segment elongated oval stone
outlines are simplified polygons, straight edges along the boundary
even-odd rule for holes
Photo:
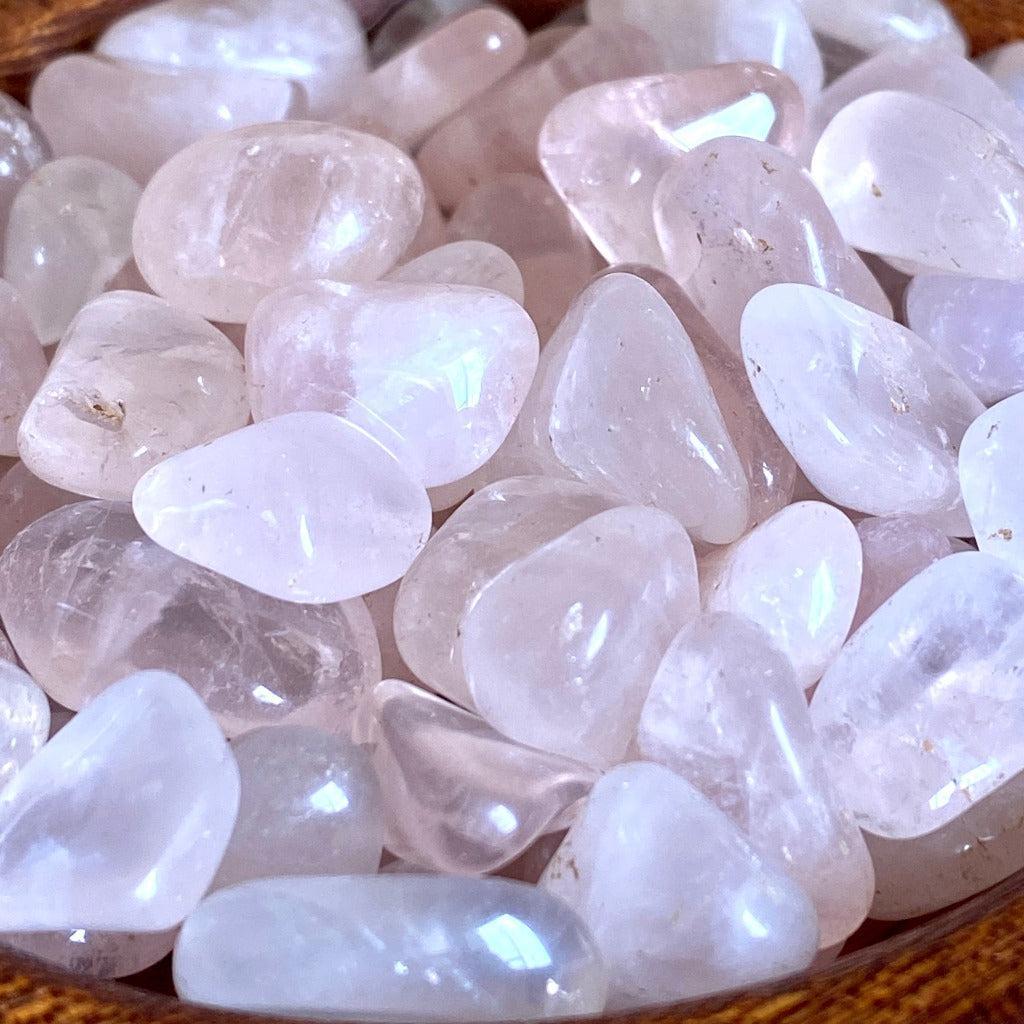
[[[952,536],[969,534],[957,470],[957,449],[966,429],[984,408],[967,386],[929,346],[909,330],[838,297],[810,286],[782,284],[763,290],[750,301],[742,319],[742,347],[752,387],[770,423],[817,491],[841,506],[874,515],[921,515]]]
[[[46,695],[29,675],[10,661],[4,660],[0,662],[0,787],[7,785],[18,772],[42,747],[49,737],[50,721],[50,708]]]
[[[815,904],[823,948],[844,941],[865,920],[875,892],[871,861],[859,829],[837,800],[813,727],[807,704],[790,663],[759,625],[727,613],[712,613],[690,622],[674,639],[658,669],[641,715],[637,733],[637,749],[641,757],[673,769],[717,805],[743,830],[753,848],[801,884]]]
[[[609,968],[612,1005],[633,1006],[694,997],[798,971],[809,965],[819,946],[814,906],[802,888],[774,866],[762,861],[728,817],[683,779],[660,765],[633,762],[617,767],[599,780],[581,816],[542,875],[540,887],[564,899],[590,928]]]
[[[371,876],[267,879],[213,894],[191,915],[183,928],[174,953],[174,982],[179,995],[190,1002],[282,1014],[370,1015],[392,1020],[426,1016],[468,1021],[548,1018],[601,1012],[607,988],[606,973],[592,939],[575,915],[557,899],[534,887],[501,879],[468,879],[406,874]]]
[[[18,191],[31,174],[52,158],[52,151],[49,141],[26,108],[5,93],[0,93],[0,238],[5,237],[10,207]]]
[[[107,28],[95,46],[98,53],[123,61],[180,68],[265,75],[299,82],[309,98],[311,116],[323,116],[357,85],[367,67],[365,34],[350,5],[332,0],[165,0],[120,18]]]
[[[346,738],[306,726],[283,725],[253,730],[236,739],[231,746],[240,771],[241,791],[238,819],[212,887],[221,888],[257,878],[307,875],[376,873],[383,849],[384,821],[380,790],[368,754]]]
[[[69,722],[0,793],[0,931],[52,931],[76,926],[106,931],[164,931],[178,924],[198,903],[215,872],[234,823],[239,797],[239,772],[219,728],[193,690],[180,679],[163,671],[132,675],[107,689]]]
[[[74,974],[98,978],[121,978],[141,972],[162,960],[172,951],[178,928],[153,933],[132,933],[106,932],[80,928],[66,928],[55,932],[25,932],[0,934],[0,943],[29,954]]]
[[[555,830],[565,810],[587,795],[598,774],[583,764],[510,742],[476,716],[407,683],[386,680],[373,691],[374,764],[381,783],[388,814],[388,850],[407,861],[439,873],[474,874],[494,871],[516,858],[546,832]]]
[[[875,52],[892,46],[939,38],[954,52],[964,52],[966,44],[962,30],[946,5],[939,0],[865,0],[854,5],[839,5],[830,0],[799,0],[804,12],[815,31],[839,40],[864,52]]]
[[[499,292],[523,306],[525,294],[523,277],[514,259],[504,249],[485,241],[466,240],[447,243],[431,250],[397,268],[388,275],[387,280],[407,284],[463,285]]]
[[[431,527],[431,508],[425,489],[403,469],[391,453],[360,428],[330,413],[301,412],[268,419],[166,460],[142,477],[133,495],[134,512],[145,533],[168,551],[279,600],[308,604],[328,604],[369,593],[401,577],[424,546]]]
[[[24,462],[35,475],[62,489],[95,497],[127,501],[142,474],[166,458],[244,426],[250,416],[241,354],[220,331],[196,315],[177,309],[158,297],[130,291],[107,292],[84,307],[69,326],[44,380],[21,422],[17,446]]]
[[[131,228],[141,190],[123,171],[91,157],[68,157],[45,164],[24,183],[11,206],[4,253],[4,278],[18,291],[40,343],[48,345],[59,340],[79,309],[99,295],[132,256]]]
[[[506,438],[524,402],[536,369],[539,351],[536,328],[521,306],[497,292],[457,285],[378,283],[360,285],[314,282],[273,292],[255,310],[246,330],[246,366],[253,417],[258,421],[295,411],[320,410],[346,417],[393,451],[409,471],[431,487],[452,483],[482,467]]]
[[[0,479],[0,553],[20,531],[53,510],[82,500],[81,496],[55,488],[36,477],[19,460]]]
[[[1024,278],[1024,169],[1008,144],[976,121],[933,100],[908,93],[877,92],[852,102],[833,119],[813,152],[812,173],[846,240],[856,248],[900,260],[906,267],[1003,279]],[[922,166],[941,169],[922,178]]]
[[[215,321],[245,322],[258,302],[276,288],[312,279],[373,280],[391,270],[415,236],[424,212],[423,184],[413,163],[399,150],[383,140],[325,123],[292,121],[244,128],[200,140],[175,155],[154,175],[141,198],[131,237],[140,272],[153,290],[174,304]]]
[[[972,551],[943,558],[912,579],[862,626],[826,673],[812,699],[812,714],[827,755],[831,777],[864,828],[891,839],[914,838],[941,828],[1023,769],[1024,759],[1018,743],[1024,655],[1024,585],[1003,560]]]
[[[5,281],[0,280],[0,455],[12,456],[17,454],[17,439],[18,429],[29,405],[46,374],[47,363],[23,304],[14,288]]]
[[[549,180],[582,224],[599,252],[609,263],[634,262],[662,266],[652,219],[653,199],[656,186],[679,154],[719,137],[736,135],[757,139],[791,151],[797,145],[804,127],[804,105],[797,86],[784,74],[763,64],[738,63],[698,69],[686,72],[629,79],[591,86],[566,97],[549,113],[539,137],[539,160]]]
[[[66,707],[78,710],[114,681],[139,670],[165,668],[185,678],[201,696],[229,736],[264,725],[310,724],[344,735],[350,731],[361,697],[382,678],[372,621],[360,600],[321,606],[302,606],[275,600],[168,553],[142,534],[128,506],[88,501],[58,509],[33,523],[6,548],[0,561],[0,612],[25,665],[47,692]]]

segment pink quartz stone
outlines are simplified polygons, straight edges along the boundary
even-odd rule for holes
[[[449,226],[452,236],[459,239],[487,241],[503,249],[516,261],[524,280],[525,306],[536,324],[541,341],[548,339],[572,302],[587,283],[600,263],[596,253],[553,189],[540,176],[511,172],[491,178],[466,196],[455,211]]]
[[[538,143],[541,163],[548,178],[587,231],[595,245],[609,263],[632,262],[662,265],[651,214],[655,189],[679,153],[726,135],[754,138],[791,151],[797,145],[804,127],[804,105],[797,87],[785,74],[763,64],[741,63],[595,85],[571,95],[556,106],[547,117]]]
[[[478,0],[398,0],[393,9],[373,31],[369,49],[371,63],[378,66],[384,63],[444,21],[481,5]]]
[[[522,746],[502,737],[478,717],[404,682],[385,681],[373,691],[374,731],[374,764],[381,782],[388,815],[388,850],[407,861],[441,873],[474,874],[493,871],[517,857],[541,835],[554,827],[565,809],[587,795],[598,774],[578,762]]]
[[[0,787],[7,785],[44,745],[50,734],[50,709],[47,696],[31,677],[14,663],[13,659],[0,660]]]
[[[377,590],[402,576],[424,546],[430,531],[431,511],[426,491],[379,442],[352,423],[327,412],[295,412],[258,423],[171,458],[152,469],[138,482],[132,503],[140,525],[153,540],[175,554],[279,600],[305,604],[333,603]]]
[[[325,123],[287,122],[244,128],[198,141],[175,155],[153,176],[140,201],[133,232],[134,253],[141,273],[156,292],[175,304],[213,320],[245,322],[259,301],[276,288],[314,278],[373,280],[390,270],[413,239],[421,222],[424,200],[422,183],[414,164],[391,143]]]
[[[740,321],[747,302],[761,289],[775,283],[800,282],[824,288],[889,318],[893,310],[873,275],[845,241],[820,194],[797,161],[768,144],[742,138],[722,138],[680,155],[658,185],[654,200],[654,219],[667,267],[737,355],[740,351]],[[695,237],[698,249],[696,269],[691,246]]]
[[[31,955],[73,974],[97,978],[122,978],[142,971],[156,964],[172,951],[178,928],[156,933],[106,932],[80,928],[67,928],[56,932],[30,932],[0,933],[0,944]]]
[[[11,456],[17,454],[17,433],[22,419],[46,372],[46,360],[18,294],[7,282],[0,280],[0,455]]]
[[[537,140],[545,118],[557,103],[575,91],[599,82],[663,70],[654,42],[643,33],[629,26],[600,27],[590,26],[568,35],[545,36],[528,56],[528,64],[461,109],[427,140],[417,157],[424,176],[446,208],[454,208],[465,195],[490,178],[506,172],[538,173]]]
[[[450,484],[480,468],[502,444],[521,408],[536,370],[539,350],[536,329],[522,308],[501,293],[459,285],[382,283],[357,285],[316,282],[283,289],[262,300],[249,321],[246,334],[246,367],[254,420],[259,421],[290,412],[316,410],[336,413],[359,425],[392,451],[428,487]]]
[[[0,93],[0,242],[5,235],[10,207],[20,187],[35,171],[53,156],[49,141],[26,108],[6,94]]]
[[[450,242],[431,250],[404,264],[389,274],[387,280],[396,282],[429,284],[466,285],[498,292],[507,296],[519,304],[523,304],[525,295],[523,277],[514,259],[502,249],[488,242],[472,240]]]
[[[82,500],[81,496],[56,488],[34,476],[20,460],[0,478],[0,553],[20,531],[53,510]]]

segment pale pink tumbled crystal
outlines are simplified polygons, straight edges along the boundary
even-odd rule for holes
[[[523,306],[525,297],[523,277],[514,259],[500,247],[484,241],[467,240],[448,243],[431,250],[400,266],[388,275],[387,280],[402,283],[466,285],[498,292]]]
[[[10,207],[19,189],[29,176],[43,164],[52,158],[52,150],[49,142],[26,108],[6,94],[0,92],[0,240],[5,236]]]
[[[424,189],[415,165],[400,150],[380,139],[325,123],[288,122],[244,128],[200,140],[175,155],[153,177],[140,200],[133,230],[134,254],[142,275],[159,295],[210,320],[245,322],[258,302],[276,288],[316,278],[372,280],[391,270],[414,237],[423,217]]]
[[[12,456],[17,454],[17,433],[24,414],[46,373],[46,360],[23,305],[15,289],[5,281],[0,280],[0,455]]]
[[[97,978],[121,978],[140,972],[164,959],[172,950],[178,932],[177,928],[159,932],[107,932],[81,928],[66,928],[60,931],[0,933],[0,944],[31,955],[74,974]]]
[[[964,33],[949,9],[941,0],[860,0],[856,3],[837,3],[833,0],[800,0],[801,5],[815,32],[840,41],[863,53],[871,53],[901,44],[913,43],[924,40],[939,39],[953,52],[962,54],[967,48]]]
[[[34,476],[20,460],[0,478],[0,553],[20,531],[51,511],[66,505],[81,501],[81,496],[56,488]]]
[[[10,661],[4,659],[0,664],[0,787],[8,784],[25,764],[41,749],[49,737],[50,723],[50,710],[47,696],[28,674]]]

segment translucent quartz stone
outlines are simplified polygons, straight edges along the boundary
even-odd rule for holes
[[[382,786],[388,814],[388,849],[402,859],[440,873],[473,874],[493,871],[517,857],[545,832],[555,830],[564,811],[588,794],[598,774],[577,762],[522,746],[504,738],[476,716],[407,683],[386,680],[373,693],[374,733],[374,764]]]
[[[0,787],[7,785],[23,766],[38,752],[49,737],[50,721],[50,709],[46,695],[27,673],[8,660],[0,660]]]
[[[549,338],[580,291],[584,288],[599,265],[597,256],[586,237],[549,184],[536,175],[513,173],[499,175],[488,180],[465,197],[456,210],[449,224],[451,235],[458,239],[487,241],[505,250],[516,262],[522,274],[525,293],[524,305],[536,324],[541,340]]]
[[[55,932],[28,932],[0,934],[0,943],[39,958],[74,974],[100,978],[122,978],[139,972],[157,963],[172,951],[177,933],[177,928],[155,933],[129,933],[107,932],[81,928],[66,928]]]
[[[963,32],[946,5],[939,0],[864,0],[855,4],[837,4],[832,0],[799,0],[804,12],[814,29],[866,52],[875,52],[899,43],[911,43],[924,40],[941,39],[952,51],[963,53],[966,48]]]
[[[893,310],[882,289],[858,255],[846,243],[817,189],[797,161],[768,144],[742,138],[721,138],[679,156],[659,184],[654,199],[654,221],[668,270],[676,276],[697,306],[737,354],[740,350],[740,321],[747,302],[761,289],[773,283],[804,283],[831,291],[888,318]],[[698,264],[693,270],[693,238],[698,244]]]
[[[135,514],[144,531],[165,549],[269,596],[303,605],[332,603],[371,592],[403,576],[429,537],[432,511],[425,491],[384,447],[358,427],[328,412],[299,412],[268,419],[166,460],[141,478],[132,498]]]
[[[17,432],[26,410],[46,374],[47,363],[23,304],[14,288],[0,279],[0,455],[17,456]]]
[[[780,284],[764,290],[749,303],[742,322],[742,346],[752,386],[767,418],[815,488],[836,504],[873,515],[917,514],[954,536],[969,534],[957,472],[957,449],[967,427],[984,408],[960,377],[923,341],[904,327],[821,290],[803,285]]]
[[[908,93],[876,92],[852,102],[833,119],[815,148],[811,171],[845,238],[854,247],[897,260],[920,271],[932,270],[1003,279],[1024,278],[1024,169],[1005,141],[967,116],[933,100]],[[942,170],[932,175],[925,170],[931,166]]]
[[[856,527],[863,551],[863,570],[860,596],[852,628],[856,630],[903,585],[934,562],[953,553],[955,548],[945,533],[912,516],[895,516],[863,519]]]
[[[382,679],[414,678],[398,648],[394,628],[394,609],[401,581],[397,581],[367,595],[363,599],[373,622],[380,649]]]
[[[984,403],[989,406],[1024,390],[1024,329],[1019,312],[1024,302],[1024,282],[994,280],[937,274],[915,277],[906,292],[906,321],[909,327],[931,345],[936,352],[951,365]]]
[[[501,293],[461,285],[381,283],[354,285],[320,281],[278,290],[258,305],[246,330],[246,367],[253,417],[258,421],[295,411],[320,410],[348,418],[396,454],[410,472],[431,487],[452,483],[481,467],[505,440],[524,402],[536,369],[540,349],[536,329],[524,309]]]
[[[447,243],[449,239],[447,221],[436,199],[428,187],[424,183],[424,207],[422,220],[415,236],[402,255],[402,261],[410,261]]]
[[[26,180],[41,166],[52,158],[50,143],[25,107],[6,94],[0,92],[0,240],[6,233],[9,210],[19,189]]]
[[[1024,755],[1017,741],[1021,726],[1021,677],[1024,670],[1024,584],[1004,561],[983,553],[958,553],[938,561],[908,582],[859,629],[824,676],[812,700],[812,715],[829,761],[829,771],[844,800],[866,829],[889,838],[913,838],[941,828],[1024,768]]]
[[[183,927],[174,953],[174,983],[180,997],[190,1002],[282,1015],[348,1017],[366,1015],[385,1020],[432,1018],[459,1021],[534,1019],[599,1013],[604,1005],[608,978],[592,939],[577,917],[559,901],[535,887],[499,879],[471,879],[408,874],[260,880],[212,895],[192,914]]]
[[[461,651],[466,680],[480,715],[499,732],[519,742],[603,768],[623,760],[653,674],[672,638],[699,610],[696,567],[690,538],[673,518],[652,508],[622,507],[598,514],[508,566],[481,589],[466,609],[461,625]]]
[[[436,533],[402,580],[394,611],[394,633],[403,658],[418,679],[449,699],[472,710],[473,704],[464,673],[459,645],[460,625],[464,612],[486,585],[512,563],[555,540],[584,521],[620,503],[614,497],[596,492],[574,481],[525,476],[496,483],[476,493],[458,509]]]
[[[421,284],[465,285],[502,293],[521,305],[525,297],[523,277],[514,259],[500,247],[484,241],[466,240],[444,244],[406,263],[390,273],[386,280],[400,283]]]
[[[822,948],[840,943],[857,929],[866,916],[875,891],[871,862],[859,828],[839,805],[814,733],[808,707],[789,662],[758,625],[728,614],[710,614],[689,623],[673,641],[657,671],[641,715],[636,742],[640,756],[675,770],[733,819],[764,859],[775,862],[806,890],[816,906]]]
[[[216,889],[257,878],[281,876],[376,873],[383,849],[384,819],[380,791],[368,754],[349,740],[311,727],[276,726],[248,732],[231,743],[241,777],[241,797],[236,826],[213,884]]]
[[[978,66],[1008,94],[1019,107],[1024,107],[1024,42],[1014,41],[994,48],[977,59]]]
[[[17,662],[17,656],[10,642],[5,633],[0,630],[0,661],[15,663]]]
[[[818,950],[818,930],[813,904],[799,885],[756,854],[730,819],[677,774],[655,764],[633,763],[617,767],[598,782],[582,814],[542,876],[541,887],[565,900],[590,928],[609,968],[612,1006],[637,1005],[694,997],[799,971],[809,965]]]
[[[551,183],[574,213],[608,263],[637,262],[661,266],[661,257],[651,216],[656,186],[679,154],[719,137],[734,135],[755,138],[792,151],[804,128],[804,105],[797,86],[781,72],[760,64],[729,64],[679,73],[631,79],[592,86],[573,94],[557,105],[548,116],[539,139],[539,159]]]
[[[631,274],[611,274],[598,279],[581,295],[546,348],[535,387],[517,430],[534,450],[539,467],[576,476],[593,486],[614,491],[633,503],[651,505],[675,516],[698,540],[724,544],[739,538],[748,522],[750,503],[746,477],[695,349],[672,310],[651,285]]]
[[[239,771],[218,726],[193,690],[180,679],[166,672],[143,672],[126,678],[97,697],[31,759],[0,795],[0,931],[54,931],[72,927],[123,932],[158,932],[173,928],[195,907],[212,879],[233,827],[239,799]]]
[[[733,544],[702,559],[700,572],[703,605],[706,611],[734,613],[759,624],[792,663],[799,684],[806,689],[814,684],[837,655],[848,635],[861,590],[862,552],[856,529],[844,513],[830,505],[807,500],[787,507]]]
[[[349,733],[361,697],[381,679],[379,654],[370,616],[359,600],[324,606],[300,606],[274,600],[169,554],[143,535],[127,506],[88,501],[54,511],[25,530],[0,557],[0,613],[27,668],[48,693],[66,707],[79,709],[118,678],[143,669],[166,668],[185,678],[201,696],[229,736],[263,725],[312,724],[339,734]]]
[[[193,69],[240,72],[273,76],[299,82],[308,96],[311,116],[323,116],[360,81],[367,65],[365,34],[350,5],[336,0],[164,0],[118,19],[103,33],[96,45],[97,52],[118,60]]]
[[[36,476],[73,493],[125,501],[142,475],[165,458],[244,426],[249,417],[243,361],[238,351],[220,331],[196,315],[175,308],[160,298],[135,291],[108,292],[84,306],[69,326],[42,385],[21,422],[17,443],[24,462]]]
[[[440,22],[478,6],[480,0],[408,0],[396,2],[390,0],[390,5],[394,8],[381,22],[373,34],[369,48],[371,64],[380,65],[398,53]]]
[[[132,255],[131,229],[141,189],[130,177],[111,165],[89,157],[70,157],[45,164],[24,183],[10,210],[4,258],[4,277],[19,293],[40,343],[46,345],[57,342],[81,307],[101,293]]]
[[[528,54],[526,65],[465,106],[428,138],[417,157],[424,176],[445,208],[453,209],[472,189],[503,172],[538,173],[537,140],[546,116],[557,103],[575,91],[600,82],[662,70],[655,43],[647,35],[626,25],[586,27],[566,36],[553,36],[554,47],[532,60]]]
[[[695,0],[682,4],[677,0],[588,0],[587,11],[590,22],[606,27],[625,22],[645,31],[659,43],[666,71],[683,71],[737,61],[756,61],[775,66],[786,73],[798,84],[805,99],[812,102],[822,88],[824,73],[822,59],[799,0]]]
[[[49,512],[68,504],[80,501],[81,496],[55,488],[34,476],[21,462],[17,462],[0,479],[0,553],[20,531]]]
[[[325,123],[286,122],[245,128],[200,140],[175,155],[154,175],[140,201],[133,231],[134,254],[140,271],[153,290],[175,304],[213,320],[245,323],[258,301],[278,287],[317,278],[371,281],[389,271],[415,236],[423,214],[424,190],[416,166],[399,150],[383,140]]]

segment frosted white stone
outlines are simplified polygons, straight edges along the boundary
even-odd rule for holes
[[[862,0],[854,4],[837,3],[833,0],[800,0],[801,6],[815,31],[825,34],[866,52],[881,50],[895,43],[910,43],[922,40],[940,39],[954,52],[964,53],[966,46],[964,34],[954,17],[942,0]]]
[[[49,737],[50,721],[50,708],[46,695],[27,673],[8,660],[0,660],[0,787],[5,786],[41,748]]]

